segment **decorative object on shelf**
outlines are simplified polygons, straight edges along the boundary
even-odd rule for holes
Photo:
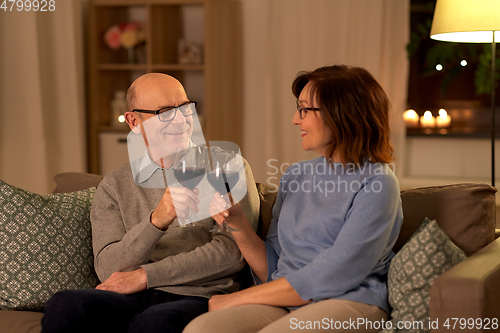
[[[440,109],[439,112],[439,116],[436,117],[436,126],[440,128],[445,128],[449,127],[451,122],[451,118],[444,109]]]
[[[422,127],[428,127],[426,128],[434,127],[436,126],[436,122],[435,118],[429,110],[428,110],[426,111],[425,111],[424,115],[420,117],[420,123]]]
[[[405,122],[407,128],[415,128],[419,126],[419,117],[415,110],[409,109],[403,113],[403,118]]]
[[[121,46],[122,47],[127,50],[128,60],[129,63],[135,63],[135,54],[134,48],[145,41],[145,33],[141,22],[127,22],[116,24],[108,28],[104,36],[104,39],[107,46],[114,50],[118,50]]]
[[[123,127],[126,125],[125,118],[125,112],[127,112],[127,108],[126,95],[125,91],[121,90],[116,90],[114,99],[111,101],[112,117],[112,127]]]
[[[178,62],[181,64],[202,64],[203,53],[202,52],[202,44],[192,41],[186,41],[181,38],[178,42],[178,48],[179,52],[178,57]]]
[[[491,160],[492,186],[495,186],[495,81],[496,42],[500,40],[500,1],[496,0],[463,0],[459,1],[453,0],[438,0],[436,4],[430,36],[433,39],[441,41],[465,43],[491,43],[491,97]]]

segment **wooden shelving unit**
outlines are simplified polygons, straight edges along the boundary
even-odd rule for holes
[[[100,165],[101,156],[99,137],[101,133],[128,133],[128,126],[116,127],[112,125],[111,103],[117,90],[126,90],[136,77],[149,72],[161,72],[174,76],[182,82],[190,99],[198,101],[198,113],[203,120],[202,125],[206,140],[220,140],[231,141],[241,145],[242,135],[242,56],[241,3],[233,0],[92,0],[89,6],[89,37],[88,113],[87,111],[89,172],[101,174]],[[104,43],[104,33],[113,24],[140,20],[144,24],[146,41],[135,48],[136,62],[130,64],[126,49],[112,50]],[[199,64],[180,64],[178,60],[178,43],[180,39],[189,40],[193,35],[200,39],[203,46],[203,62]]]

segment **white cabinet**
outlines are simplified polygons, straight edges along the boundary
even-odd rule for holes
[[[127,145],[127,133],[105,132],[101,132],[99,136],[100,164],[101,175],[104,175],[110,171],[116,169],[126,163],[129,163],[129,159]]]

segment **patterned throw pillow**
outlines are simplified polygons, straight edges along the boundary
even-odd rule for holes
[[[93,258],[91,238],[90,210],[95,188],[77,192],[42,196],[11,186],[0,180],[0,309],[21,310],[41,310],[48,299],[57,291],[82,288],[93,288],[99,283],[93,267]]]
[[[391,262],[388,276],[389,302],[393,310],[391,314],[392,320],[382,332],[413,332],[417,333],[430,332],[429,323],[429,304],[430,300],[429,291],[434,280],[444,272],[466,259],[464,252],[455,245],[438,225],[435,220],[431,221],[427,217],[412,236],[396,255]],[[416,326],[422,322],[421,328]]]

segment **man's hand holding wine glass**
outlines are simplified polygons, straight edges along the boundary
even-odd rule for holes
[[[200,201],[198,197],[199,191],[198,189],[191,190],[184,187],[167,187],[157,207],[153,212],[151,216],[151,223],[161,230],[166,230],[176,217],[183,219],[187,219],[191,211],[198,213],[198,205]]]

